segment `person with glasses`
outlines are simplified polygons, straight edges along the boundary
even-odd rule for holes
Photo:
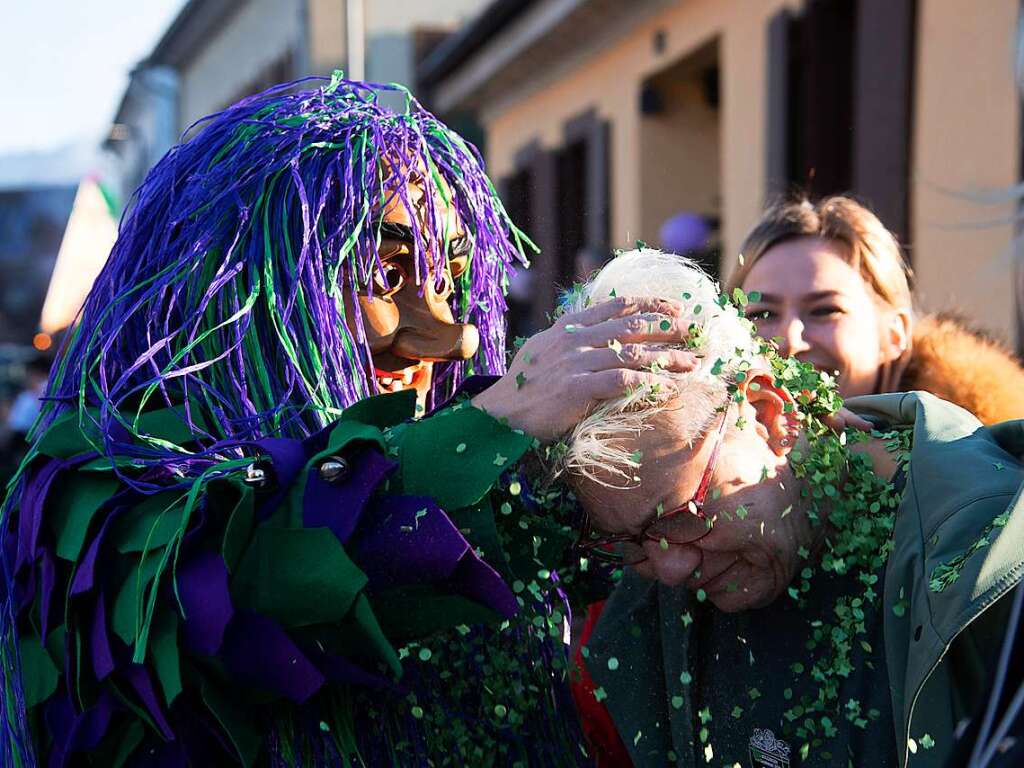
[[[612,295],[668,297],[685,306],[677,320],[690,330],[682,349],[699,356],[694,369],[671,375],[673,387],[627,391],[577,421],[555,454],[586,515],[577,546],[583,557],[620,568],[620,581],[600,610],[590,612],[576,658],[581,674],[575,692],[590,742],[600,765],[883,766],[942,765],[955,749],[954,729],[981,699],[1001,642],[1009,595],[1024,573],[1024,555],[1019,545],[1024,508],[1021,492],[1024,421],[985,427],[968,412],[923,392],[854,397],[846,406],[872,421],[875,429],[832,431],[824,421],[840,404],[834,379],[760,341],[741,311],[748,300],[740,291],[726,299],[691,261],[655,251],[634,251],[615,258],[574,296],[568,312],[592,312]],[[530,342],[509,369],[529,372]],[[570,320],[583,344],[595,335],[589,326]],[[627,347],[611,343],[609,354],[633,354]]]

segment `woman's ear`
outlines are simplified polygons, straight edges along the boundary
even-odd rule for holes
[[[756,415],[755,429],[778,456],[784,456],[790,451],[795,443],[799,431],[794,399],[786,389],[775,385],[774,378],[769,372],[761,370],[749,370],[743,382],[739,383],[739,389],[744,395],[745,400]]]
[[[883,325],[882,352],[883,362],[890,363],[901,358],[910,348],[912,336],[912,312],[907,308],[889,310],[887,320]]]

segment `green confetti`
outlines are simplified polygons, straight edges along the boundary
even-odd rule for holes
[[[417,705],[412,707],[411,712],[412,716],[417,719],[422,719],[424,715],[424,711],[421,707]]]
[[[684,700],[682,696],[676,695],[671,698],[671,704],[674,709],[678,710],[682,708],[684,704]]]
[[[494,714],[499,718],[503,719],[508,715],[508,710],[506,706],[502,704],[497,704],[494,708]]]
[[[465,452],[467,448],[466,444],[464,443],[460,443],[456,446],[456,450],[455,448],[457,454],[461,454]]]
[[[521,371],[515,376],[515,383],[516,389],[520,389],[524,385],[526,381],[526,375]]]
[[[502,466],[509,460],[504,456],[499,453],[495,456],[494,463],[495,466]]]
[[[699,602],[703,602],[707,599],[707,595],[704,589],[701,588],[696,591],[696,597]]]
[[[609,658],[607,662],[607,666],[609,670],[614,671],[619,668],[619,662],[617,658],[613,656]]]
[[[748,511],[746,507],[741,504],[735,511],[736,516],[741,520],[745,520],[748,515]]]
[[[743,712],[743,708],[737,705],[738,706],[734,706],[733,710],[731,711],[731,715],[734,719],[738,719],[742,717]]]
[[[686,685],[691,684],[692,680],[692,675],[688,671],[684,671],[680,673],[680,680],[681,684]]]
[[[919,744],[925,749],[932,749],[935,745],[935,741],[930,735],[926,733],[921,738]]]
[[[670,321],[666,319],[661,321],[659,325],[660,329],[666,332],[670,330],[672,325]]]
[[[596,701],[601,702],[607,699],[607,694],[603,687],[599,687],[594,690],[594,696]]]
[[[419,659],[425,662],[430,660],[432,656],[431,650],[427,648],[422,648],[419,652]]]

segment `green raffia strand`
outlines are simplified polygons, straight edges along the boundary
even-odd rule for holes
[[[252,464],[250,457],[223,462],[207,469],[196,478],[188,492],[179,527],[163,550],[160,562],[150,584],[149,593],[143,597],[141,588],[144,563],[148,552],[143,551],[137,571],[136,581],[137,599],[142,599],[145,604],[145,611],[136,611],[137,620],[132,662],[139,664],[145,663],[147,645],[159,593],[161,577],[173,553],[172,584],[179,611],[183,619],[187,618],[178,591],[176,572],[180,551],[191,517],[191,513],[197,504],[200,492],[205,490],[206,483],[211,477],[244,469]]]

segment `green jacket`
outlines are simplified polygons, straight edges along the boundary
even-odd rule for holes
[[[846,404],[858,413],[879,416],[893,426],[914,425],[914,442],[906,491],[896,519],[893,551],[888,562],[885,580],[885,645],[897,740],[902,752],[900,764],[925,767],[946,765],[954,741],[950,737],[959,722],[973,713],[984,694],[991,665],[998,655],[1004,627],[1006,603],[996,603],[1018,583],[1024,573],[1024,498],[1021,493],[1024,450],[1024,419],[985,427],[969,412],[924,392],[854,398]],[[939,592],[931,584],[937,569],[969,551],[975,544],[979,547],[966,558],[957,578]],[[926,732],[936,740],[935,748],[910,751],[910,739],[919,740]],[[890,610],[899,601],[901,590],[910,604],[903,619]]]
[[[879,417],[893,427],[913,427],[913,446],[905,493],[896,518],[893,549],[885,571],[881,616],[875,620],[884,646],[895,738],[890,734],[853,734],[861,759],[878,749],[891,750],[894,740],[900,766],[945,766],[953,749],[956,724],[973,713],[984,695],[990,664],[998,657],[1007,600],[996,604],[1020,580],[1024,568],[1024,501],[1021,497],[1024,420],[986,427],[964,410],[923,392],[855,398],[846,404],[857,413]],[[687,593],[627,577],[609,600],[589,642],[588,666],[635,766],[688,764],[702,722],[689,686],[680,684],[696,653],[718,653],[718,648],[701,650],[684,614],[693,614],[699,624],[701,609]],[[749,708],[747,668],[744,657],[729,657],[724,647],[712,683],[713,695]],[[882,695],[869,662],[862,662],[852,686],[861,686],[858,696]],[[759,635],[773,628],[760,615],[751,622],[739,613],[734,626]],[[760,657],[757,665],[767,664],[769,679],[787,675],[784,664]],[[709,729],[731,727],[737,722],[714,711]],[[778,628],[787,620],[781,613],[768,615]],[[846,765],[838,755],[823,764]],[[728,756],[715,753],[713,764]]]

